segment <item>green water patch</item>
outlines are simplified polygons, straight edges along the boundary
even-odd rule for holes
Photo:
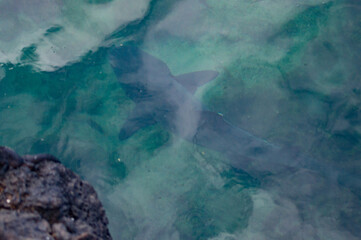
[[[292,19],[281,25],[280,30],[270,37],[269,40],[272,41],[277,38],[289,38],[293,43],[294,46],[302,42],[306,43],[311,40],[318,36],[320,30],[327,22],[328,17],[330,9],[334,4],[333,2],[329,2],[313,6],[310,6],[292,18]]]
[[[85,150],[100,148],[113,153],[112,146],[117,141],[117,137],[121,124],[125,119],[132,106],[130,101],[124,94],[113,74],[112,70],[105,61],[104,52],[100,52],[85,56],[83,61],[51,73],[36,72],[29,66],[7,66],[6,76],[1,83],[1,104],[9,111],[3,111],[3,119],[9,118],[2,126],[7,134],[2,135],[2,143],[13,147],[24,153],[30,153],[49,152],[61,158],[64,163],[75,170],[80,171],[78,159],[86,159],[92,155]],[[108,152],[104,157],[96,153],[92,158],[108,159]],[[75,156],[75,152],[80,153],[84,148],[83,157]],[[66,152],[67,147],[73,149]],[[16,121],[10,121],[10,119],[16,119]]]
[[[63,27],[59,25],[55,25],[47,29],[45,34],[43,35],[46,37],[51,36],[53,34],[59,33],[58,32],[63,30]]]
[[[274,124],[280,114],[279,103],[288,97],[279,89],[278,81],[281,75],[279,71],[276,67],[261,61],[252,59],[240,59],[227,67],[213,84],[208,87],[208,91],[203,96],[203,100],[213,111],[222,113],[226,119],[249,131],[266,138],[269,136],[274,128]]]
[[[30,64],[35,62],[36,61],[37,61],[39,56],[36,53],[36,47],[35,45],[31,45],[31,46],[23,48],[22,50],[21,61],[26,64]]]
[[[354,55],[355,49],[360,49],[359,44],[352,40],[357,33],[357,14],[350,14],[351,7],[344,6],[342,2],[326,7],[322,6],[302,14],[312,15],[316,16],[309,32],[313,33],[305,43],[300,42],[294,44],[296,51],[290,54],[280,62],[279,66],[282,73],[282,88],[287,89],[294,105],[293,111],[287,103],[289,116],[295,116],[294,121],[309,136],[314,136],[305,141],[305,136],[299,133],[296,134],[305,142],[317,142],[317,148],[314,144],[308,145],[298,145],[319,158],[335,162],[348,161],[351,165],[355,164],[361,147],[357,140],[360,132],[357,126],[348,117],[350,112],[358,112],[356,105],[359,101],[358,90],[360,86],[354,78],[361,73],[355,67],[355,62],[359,58]],[[347,28],[344,21],[352,21],[351,25]],[[298,30],[299,36],[303,36],[302,30]],[[360,11],[353,9],[354,13]]]
[[[130,169],[133,169],[143,162],[150,158],[155,157],[161,149],[163,149],[171,138],[170,134],[166,131],[159,125],[154,125],[140,130],[127,140],[120,142],[118,147],[119,157]]]
[[[184,208],[179,209],[177,214],[178,216],[175,222],[175,226],[180,233],[180,239],[208,239],[216,236],[223,232],[232,233],[239,231],[246,226],[247,226],[248,220],[252,212],[252,203],[250,197],[240,189],[236,188],[232,188],[227,190],[209,189],[195,189],[181,196],[179,206],[184,205]]]
[[[173,135],[171,145],[159,148],[152,154],[145,155],[147,146],[138,143],[136,154],[122,147],[122,151],[129,159],[126,165],[130,167],[126,178],[113,188],[106,201],[111,206],[119,205],[123,207],[116,209],[108,214],[111,221],[111,229],[122,229],[113,237],[124,238],[134,238],[140,231],[144,238],[152,239],[157,236],[166,239],[177,234],[182,239],[206,239],[227,231],[233,232],[240,231],[246,227],[249,216],[252,211],[252,203],[247,189],[252,188],[247,182],[241,180],[244,176],[235,174],[227,167],[226,160],[219,154],[184,141]],[[130,142],[140,138],[146,139],[153,134],[154,129],[145,130],[134,135],[128,141],[128,147],[131,147]],[[231,178],[238,181],[224,188]],[[137,161],[137,154],[142,156],[141,161]],[[131,163],[130,155],[136,163]],[[122,215],[122,222],[118,219]]]

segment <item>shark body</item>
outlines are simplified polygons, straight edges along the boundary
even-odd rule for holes
[[[266,172],[277,172],[291,167],[296,164],[294,153],[287,152],[287,154],[278,147],[258,138],[226,121],[222,115],[210,111],[199,102],[193,95],[198,86],[202,85],[216,78],[219,72],[214,71],[200,71],[177,76],[172,75],[166,63],[135,47],[113,47],[110,51],[109,56],[111,65],[127,96],[137,104],[124,124],[119,134],[119,139],[124,140],[128,138],[141,128],[158,123],[162,125],[169,131],[197,145],[218,151],[226,155],[233,167],[247,171]]]
[[[273,224],[274,219],[285,213],[284,210],[290,208],[292,213],[297,209],[297,216],[308,216],[307,219],[311,219],[308,224],[314,224],[313,219],[317,219],[322,216],[318,221],[327,222],[331,215],[325,215],[322,207],[322,214],[316,210],[320,208],[320,202],[330,204],[330,198],[340,199],[340,196],[349,196],[350,189],[360,193],[360,177],[345,171],[341,171],[336,167],[301,154],[296,150],[289,147],[279,147],[261,139],[231,124],[221,115],[210,111],[199,102],[193,95],[197,87],[215,78],[219,74],[214,71],[206,71],[190,73],[179,76],[173,76],[165,63],[138,49],[130,47],[114,48],[110,50],[110,62],[122,86],[129,98],[135,102],[136,106],[120,131],[119,138],[124,141],[141,128],[156,123],[163,125],[167,130],[195,144],[220,152],[226,156],[229,165],[237,170],[245,171],[262,182],[261,188],[271,195],[277,208],[272,209],[278,214],[275,218],[266,216],[267,220],[266,224]],[[285,202],[285,207],[275,210]],[[342,200],[338,200],[337,204],[340,204]]]

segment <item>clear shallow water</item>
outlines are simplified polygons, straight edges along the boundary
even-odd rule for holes
[[[1,0],[0,7],[0,144],[9,146],[21,153],[49,152],[60,158],[68,166],[94,185],[107,210],[112,236],[117,239],[359,239],[361,186],[360,145],[360,90],[361,5],[355,1],[186,1],[76,1],[51,1],[39,0],[35,3]],[[124,141],[118,139],[119,131],[135,105],[122,88],[109,63],[107,51],[110,45],[134,45],[166,63],[173,75],[202,70],[215,70],[220,73],[216,79],[198,89],[194,96],[210,110],[222,114],[227,121],[259,138],[292,152],[301,152],[308,162],[306,167],[265,175],[234,168],[225,154],[188,142],[160,124],[146,126]],[[260,159],[260,163],[271,169],[272,165]]]

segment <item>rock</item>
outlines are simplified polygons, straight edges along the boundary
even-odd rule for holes
[[[49,224],[46,220],[43,220],[39,214],[35,213],[22,212],[18,212],[13,210],[9,210],[1,209],[0,212],[0,239],[14,240],[19,239],[26,239],[24,238],[33,239],[54,239],[50,234],[51,230]]]
[[[107,228],[108,221],[101,203],[98,198],[96,193],[92,186],[82,180],[70,170],[66,168],[53,156],[46,154],[20,156],[8,147],[0,147],[0,239],[55,240],[82,240],[103,239],[108,240],[112,239]]]

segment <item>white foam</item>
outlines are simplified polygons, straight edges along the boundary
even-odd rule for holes
[[[20,57],[24,48],[31,46],[35,46],[38,60],[33,63],[41,70],[51,71],[68,63],[77,60],[91,49],[96,49],[107,35],[111,33],[119,27],[142,17],[146,11],[150,0],[134,0],[130,2],[123,0],[115,0],[106,4],[89,4],[84,1],[78,1],[36,0],[36,3],[23,0],[5,0],[0,3],[0,7],[4,13],[0,15],[0,36],[0,62],[21,63]],[[59,26],[60,30],[51,34],[45,35],[46,31],[55,26]]]

